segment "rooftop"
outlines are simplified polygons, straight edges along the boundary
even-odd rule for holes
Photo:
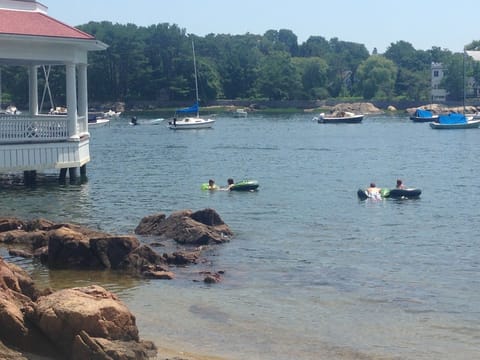
[[[16,8],[17,9],[2,7],[2,1],[0,0],[0,35],[19,35],[32,36],[53,37],[77,39],[88,40],[93,40],[94,37],[82,31],[61,22],[49,16],[39,8],[25,10]],[[23,3],[30,3],[30,0]]]

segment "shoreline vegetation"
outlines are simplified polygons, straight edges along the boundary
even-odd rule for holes
[[[454,102],[442,104],[436,103],[390,102],[323,102],[301,101],[269,102],[271,101],[220,101],[201,107],[201,112],[217,115],[230,114],[234,114],[237,109],[244,109],[250,114],[263,114],[267,115],[286,114],[310,113],[314,114],[323,112],[328,113],[332,113],[338,111],[347,111],[369,115],[394,114],[404,114],[408,116],[412,115],[418,108],[431,110],[435,114],[440,114],[454,112],[473,114],[480,111],[480,106],[472,104],[465,105]],[[127,105],[121,102],[96,104],[92,108],[99,109],[110,109],[121,112],[125,116],[131,116],[141,114],[155,116],[160,114],[166,117],[171,117],[178,109],[187,106],[183,103],[174,105],[170,104],[163,106],[153,103],[146,103]]]

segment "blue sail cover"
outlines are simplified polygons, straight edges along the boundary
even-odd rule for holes
[[[431,118],[432,116],[432,112],[428,110],[418,109],[417,109],[415,113],[415,116],[422,118]]]
[[[199,106],[197,101],[195,104],[190,107],[177,110],[176,112],[179,113],[195,113],[199,111]]]
[[[442,124],[462,124],[467,123],[467,118],[462,114],[456,113],[452,113],[448,115],[440,115],[439,118],[439,123]]]

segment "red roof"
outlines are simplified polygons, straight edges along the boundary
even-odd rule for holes
[[[94,39],[94,37],[73,27],[67,25],[43,13],[27,11],[20,11],[0,9],[0,34],[24,35],[31,36],[38,36],[55,37],[79,39],[90,40]]]

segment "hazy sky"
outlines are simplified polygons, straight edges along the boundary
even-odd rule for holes
[[[480,19],[479,14],[480,4],[479,0],[459,0],[446,2],[441,0],[405,0],[401,1],[383,0],[298,0],[292,1],[272,0],[99,0],[38,0],[50,9],[47,14],[72,26],[84,24],[90,21],[107,21],[124,24],[131,23],[141,26],[147,26],[160,23],[176,24],[190,33],[201,36],[212,33],[233,35],[249,33],[262,35],[268,30],[290,29],[298,38],[299,43],[306,41],[309,36],[321,36],[328,40],[335,37],[341,40],[364,44],[370,52],[376,47],[381,54],[393,43],[402,40],[409,42],[418,50],[426,50],[435,45],[456,52],[462,51],[463,47],[474,40],[480,40]]]

